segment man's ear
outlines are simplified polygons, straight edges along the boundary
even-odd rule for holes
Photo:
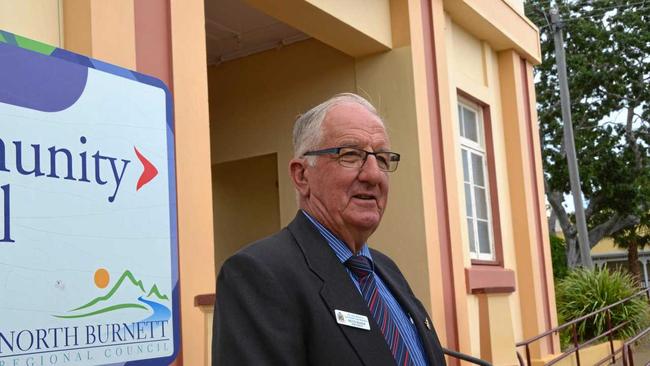
[[[297,159],[295,158],[290,161],[289,166],[289,171],[292,182],[295,188],[302,197],[305,197],[309,195],[309,184],[307,174],[307,161],[304,159]]]

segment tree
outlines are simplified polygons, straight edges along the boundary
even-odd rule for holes
[[[628,268],[635,280],[639,283],[641,283],[642,279],[639,257],[639,249],[642,249],[646,246],[650,245],[650,214],[646,214],[641,217],[641,224],[636,227],[623,229],[613,235],[615,244],[620,247],[628,250]]]
[[[555,0],[564,21],[565,43],[574,134],[581,178],[581,188],[587,205],[585,212],[588,227],[590,248],[595,246],[602,238],[639,225],[642,216],[650,210],[650,194],[647,187],[650,181],[650,158],[649,154],[650,136],[650,0]],[[547,14],[551,4],[549,0],[528,0],[525,5],[526,14],[540,28],[543,63],[537,67],[535,73],[546,195],[562,229],[566,241],[567,261],[572,269],[580,263],[575,221],[562,204],[565,195],[570,192],[566,158],[562,141],[563,135],[552,31]]]
[[[631,273],[637,282],[641,283],[642,279],[639,258],[638,250],[641,249],[650,243],[650,229],[646,226],[641,226],[637,228],[627,228],[622,230],[614,235],[615,244],[628,250],[628,267]]]

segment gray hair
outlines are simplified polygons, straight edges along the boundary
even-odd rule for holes
[[[382,119],[378,114],[374,106],[364,98],[354,93],[340,93],[319,104],[303,114],[299,115],[294,125],[293,134],[294,158],[298,158],[308,151],[317,147],[322,139],[322,123],[329,110],[335,106],[342,103],[355,103],[363,107],[373,114],[378,117],[382,124],[384,123]],[[314,161],[313,156],[308,156],[308,161],[312,166]]]

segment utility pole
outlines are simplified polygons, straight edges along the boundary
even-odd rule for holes
[[[581,260],[583,267],[593,270],[593,262],[591,258],[589,240],[583,204],[578,166],[575,148],[574,137],[572,125],[570,103],[570,96],[568,86],[564,45],[563,38],[562,22],[557,7],[550,9],[550,17],[554,35],[555,54],[557,67],[560,92],[562,117],[563,121],[564,141],[565,150],[567,158],[570,182],[574,202]]]

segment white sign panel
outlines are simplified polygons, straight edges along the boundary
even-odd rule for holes
[[[175,359],[179,342],[178,289],[175,186],[172,110],[170,93],[159,80],[0,31],[0,366],[102,365],[107,364],[147,365],[167,365]]]

